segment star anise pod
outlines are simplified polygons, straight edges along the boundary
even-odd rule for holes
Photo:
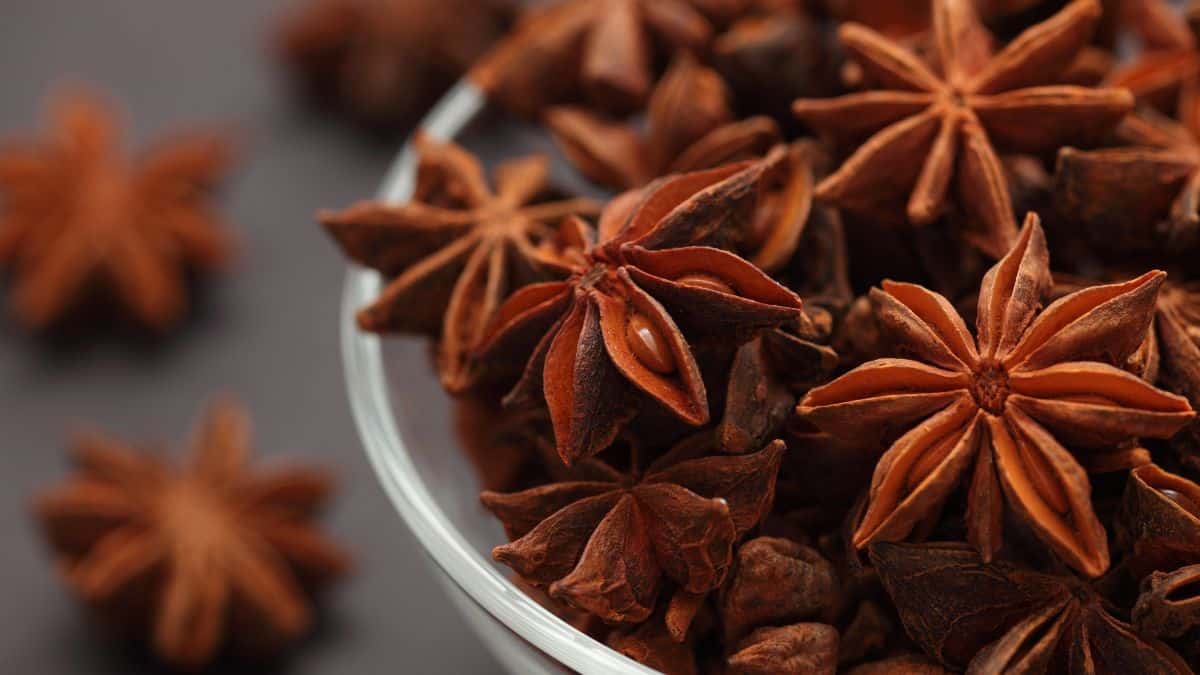
[[[560,251],[554,258],[565,280],[530,285],[515,293],[501,308],[480,349],[485,360],[508,362],[532,353],[520,382],[509,396],[509,402],[545,400],[551,414],[559,454],[568,465],[608,447],[639,409],[638,391],[686,423],[697,427],[710,421],[708,397],[694,348],[700,341],[717,341],[724,347],[749,340],[758,331],[799,321],[802,313],[799,297],[735,254],[704,244],[737,241],[756,207],[763,176],[779,167],[782,156],[761,161],[730,165],[713,170],[673,176],[614,199],[600,216],[599,237],[578,218],[563,224]]]
[[[788,171],[781,178],[783,186],[768,195],[766,203],[759,208],[750,235],[738,249],[762,270],[781,275],[806,298],[805,315],[799,325],[769,330],[737,349],[730,367],[718,435],[723,451],[735,453],[748,452],[777,435],[791,414],[798,396],[816,384],[826,381],[838,364],[838,353],[828,346],[833,331],[834,315],[843,312],[851,301],[845,240],[840,216],[836,210],[813,202],[813,187],[822,163],[821,153],[811,144],[802,141],[792,145]]]
[[[13,283],[12,304],[22,322],[37,330],[60,322],[99,298],[111,299],[148,328],[163,330],[179,321],[187,307],[186,274],[220,267],[229,257],[231,242],[209,200],[232,161],[232,145],[218,135],[197,134],[165,140],[133,158],[122,148],[117,114],[97,94],[78,90],[55,97],[49,109],[50,130],[45,139],[13,143],[0,150],[0,194],[4,199],[0,217],[0,264],[8,266]]]
[[[621,627],[613,631],[607,640],[608,646],[635,661],[665,675],[699,675],[694,644],[675,640],[664,628],[663,622],[652,619],[633,627]]]
[[[1200,625],[1200,561],[1200,485],[1151,464],[1137,468],[1131,472],[1117,521],[1118,544],[1127,552],[1125,568],[1142,583],[1142,591],[1132,611],[1132,622],[1146,635],[1163,638],[1177,638]]]
[[[639,623],[650,617],[666,578],[688,593],[707,593],[723,582],[733,558],[734,543],[766,515],[773,501],[776,476],[784,450],[781,440],[756,453],[740,456],[689,457],[696,446],[683,444],[642,470],[635,458],[628,474],[595,459],[581,460],[574,468],[578,480],[552,483],[513,494],[483,492],[481,502],[502,521],[511,543],[495,548],[492,555],[535,585],[546,586],[551,597],[590,612],[610,623]]]
[[[519,287],[552,277],[539,263],[538,247],[551,236],[558,221],[571,214],[594,215],[600,207],[588,199],[546,200],[549,162],[544,156],[525,157],[500,165],[494,172],[495,189],[489,186],[479,161],[460,146],[418,135],[414,142],[420,155],[415,193],[411,202],[399,206],[375,201],[359,203],[341,212],[320,214],[319,218],[350,259],[384,273],[390,280],[378,299],[358,313],[358,326],[367,331],[413,333],[439,336],[438,363],[443,385],[454,393],[470,388],[479,374],[469,356],[500,304]]]
[[[908,633],[925,651],[948,667],[971,674],[1049,672],[1088,675],[1103,673],[1147,673],[1183,675],[1191,672],[1181,658],[1164,644],[1138,635],[1133,628],[1111,614],[1106,602],[1090,586],[1071,576],[1040,573],[1006,561],[985,562],[967,546],[951,544],[910,545],[881,543],[871,546],[871,556],[885,587],[895,603]]]
[[[1161,377],[1167,389],[1185,396],[1193,403],[1193,407],[1200,404],[1200,286],[1194,282],[1180,285],[1167,283],[1158,300],[1155,328],[1161,362]],[[1181,434],[1174,440],[1183,442],[1186,451],[1192,454],[1200,452],[1200,426],[1193,422],[1186,434]]]
[[[700,170],[762,155],[779,140],[779,130],[774,121],[765,117],[753,117],[735,121],[726,87],[717,73],[699,63],[694,56],[685,52],[678,55],[649,98],[645,135],[631,123],[619,122],[577,106],[561,106],[548,109],[545,120],[558,145],[574,166],[590,179],[605,186],[621,189],[639,187],[662,175]]]
[[[202,667],[227,645],[255,651],[273,650],[303,635],[312,625],[309,591],[346,573],[350,564],[348,556],[310,522],[333,489],[328,473],[302,467],[255,472],[245,465],[250,448],[250,423],[242,409],[230,403],[213,404],[196,430],[190,463],[176,464],[95,433],[78,439],[73,455],[79,472],[65,483],[40,495],[34,507],[68,585],[87,602],[132,621],[150,634],[155,653],[171,665]]]
[[[510,9],[497,0],[312,0],[281,22],[277,38],[279,56],[311,93],[333,102],[358,118],[375,125],[399,126],[421,114],[502,35]]]
[[[802,121],[843,144],[871,137],[818,187],[818,196],[850,210],[879,216],[894,211],[895,201],[907,197],[906,220],[916,226],[931,223],[946,211],[950,186],[957,188],[957,205],[978,228],[966,234],[979,249],[997,258],[1009,248],[1016,234],[1013,204],[996,149],[1026,153],[1049,152],[1070,141],[1089,141],[1110,129],[1133,107],[1128,91],[1055,84],[1089,38],[1101,13],[1097,0],[1077,0],[1050,19],[1029,29],[996,54],[988,46],[992,41],[969,0],[932,0],[936,67],[932,67],[894,41],[862,25],[845,23],[838,32],[844,47],[874,81],[880,82],[887,90],[856,93],[833,99],[797,100],[793,109]]]
[[[714,34],[714,21],[736,16],[745,0],[568,0],[534,10],[473,69],[471,77],[490,96],[510,109],[533,117],[549,104],[580,100],[612,114],[628,113],[640,108],[649,96],[655,77],[655,54],[671,54],[679,50],[698,52],[706,48]]]
[[[728,658],[726,673],[730,675],[834,675],[837,671],[838,631],[830,625],[818,623],[801,623],[784,626],[759,628],[738,643],[736,652]]]
[[[760,537],[749,541],[739,547],[733,572],[728,582],[721,588],[719,610],[726,644],[734,644],[758,628],[812,620],[826,622],[832,622],[840,599],[838,578],[833,566],[814,549],[784,538]]]
[[[791,120],[790,107],[795,98],[821,95],[831,90],[833,85],[825,41],[820,22],[810,15],[807,0],[758,0],[744,15],[713,40],[710,61],[733,90],[739,111],[768,114],[782,123]]]
[[[1129,146],[1083,151],[1064,147],[1059,154],[1055,180],[1055,201],[1059,212],[1072,221],[1085,225],[1089,240],[1108,250],[1122,253],[1172,249],[1193,246],[1200,240],[1200,113],[1200,108],[1181,125],[1148,109],[1129,116],[1118,130],[1117,137]]]
[[[1161,391],[1117,366],[1144,342],[1165,273],[1153,271],[1126,283],[1094,287],[1064,297],[1040,312],[1042,299],[1050,287],[1049,257],[1038,218],[1031,213],[1014,248],[987,273],[981,287],[975,339],[947,299],[916,285],[888,281],[872,292],[882,324],[891,332],[901,352],[915,357],[874,360],[807,394],[797,412],[822,429],[843,438],[867,443],[921,422],[898,439],[880,459],[870,489],[868,507],[852,538],[855,546],[905,539],[919,522],[935,514],[955,487],[968,480],[968,538],[987,560],[999,549],[1005,505],[1066,563],[1091,577],[1104,573],[1110,563],[1105,532],[1092,507],[1088,474],[1064,441],[1087,457],[1097,452],[1111,464],[1113,447],[1138,436],[1169,438],[1195,416],[1187,399]]]

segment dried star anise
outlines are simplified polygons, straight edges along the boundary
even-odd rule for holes
[[[424,112],[503,32],[510,9],[497,0],[310,0],[301,10],[281,21],[277,43],[280,56],[306,88],[372,125],[400,126]]]
[[[800,320],[801,299],[737,255],[703,244],[736,241],[757,205],[762,178],[784,159],[777,158],[670,177],[615,199],[600,216],[599,237],[578,218],[563,223],[559,253],[545,258],[546,264],[557,264],[566,280],[529,285],[516,293],[501,307],[480,348],[486,361],[510,361],[532,353],[520,382],[509,396],[510,402],[544,400],[550,410],[558,451],[567,465],[603,450],[637,413],[639,400],[631,392],[640,392],[682,421],[698,427],[710,419],[707,393],[694,349],[699,340],[718,340],[722,346],[749,340],[758,331]]]
[[[310,523],[333,489],[327,473],[301,467],[252,472],[245,464],[250,448],[249,421],[241,408],[225,402],[212,405],[196,431],[190,463],[175,465],[98,434],[80,438],[73,451],[78,474],[62,485],[40,495],[34,508],[69,586],[85,600],[150,632],[155,653],[170,664],[195,668],[211,661],[226,644],[257,653],[276,649],[304,634],[313,623],[308,591],[343,575],[351,565],[345,553]]]
[[[210,202],[215,189],[232,162],[232,146],[224,138],[211,134],[183,136],[161,142],[135,158],[127,155],[121,145],[118,115],[97,94],[76,90],[56,97],[49,110],[51,131],[44,140],[13,143],[0,150],[0,194],[4,199],[0,217],[0,263],[9,267],[13,281],[12,304],[23,323],[38,330],[68,319],[74,311],[100,298],[112,299],[145,326],[162,331],[179,321],[187,306],[186,277],[188,271],[205,271],[221,266],[229,256],[231,242]]]
[[[759,628],[739,642],[737,651],[728,658],[727,675],[835,675],[837,668],[838,632],[831,626],[819,623],[800,623],[786,626]]]
[[[733,644],[757,628],[782,625],[806,620],[832,621],[838,600],[838,578],[832,565],[813,549],[783,538],[759,537],[745,543],[738,549],[735,566],[729,582],[721,590],[719,608],[726,644]]]
[[[1161,378],[1166,388],[1187,397],[1195,407],[1200,404],[1200,286],[1193,282],[1181,285],[1167,284],[1160,293],[1155,324],[1155,334],[1161,361]],[[1195,454],[1200,451],[1200,425],[1194,422],[1186,433],[1177,435],[1173,440],[1182,445],[1186,453]]]
[[[1092,675],[1099,673],[1147,673],[1183,675],[1191,672],[1179,656],[1162,643],[1138,635],[1132,627],[1112,615],[1105,601],[1090,586],[1071,576],[1040,573],[1006,561],[984,563],[976,552],[965,546],[952,544],[907,545],[882,543],[871,546],[871,557],[886,588],[898,608],[908,634],[928,653],[952,669],[965,669],[968,674],[1046,672]]]
[[[379,298],[358,313],[359,326],[368,331],[414,333],[440,336],[438,359],[443,386],[456,393],[472,385],[479,374],[469,356],[501,303],[516,290],[531,283],[548,279],[552,276],[539,262],[538,247],[552,236],[558,221],[571,214],[594,215],[600,207],[589,199],[547,200],[548,159],[536,155],[508,162],[495,169],[495,191],[489,186],[478,160],[456,144],[437,142],[421,134],[414,141],[420,155],[416,188],[411,202],[399,205],[365,201],[338,213],[323,213],[318,217],[349,258],[391,277]]]
[[[1055,184],[1055,197],[1058,210],[1067,218],[1085,225],[1090,241],[1106,250],[1121,252],[1164,250],[1195,245],[1200,239],[1200,117],[1185,118],[1186,124],[1180,124],[1148,110],[1128,117],[1118,130],[1117,137],[1130,145],[1089,151],[1063,148],[1059,153]]]
[[[512,110],[532,116],[550,104],[582,100],[595,107],[614,114],[633,112],[644,104],[654,83],[656,52],[670,54],[678,50],[697,52],[707,47],[715,32],[711,18],[726,19],[736,14],[742,0],[566,0],[555,5],[531,10],[519,26],[476,65],[470,76],[490,96]]]
[[[733,91],[740,111],[767,114],[780,121],[791,120],[790,105],[796,98],[819,95],[831,89],[832,78],[828,72],[828,58],[819,22],[810,16],[806,0],[757,0],[747,12],[714,40],[711,47],[711,60]]]
[[[968,538],[987,560],[999,549],[1004,509],[1006,504],[1066,563],[1091,577],[1103,574],[1110,564],[1105,530],[1092,509],[1087,471],[1064,445],[1106,451],[1137,436],[1168,438],[1195,417],[1186,399],[1167,393],[1116,367],[1143,343],[1153,315],[1155,298],[1166,274],[1154,271],[1124,284],[1093,287],[1062,298],[1038,313],[1051,281],[1044,235],[1035,215],[1031,214],[1014,248],[986,274],[981,287],[975,340],[948,300],[919,286],[889,281],[872,293],[881,319],[902,352],[915,358],[875,360],[808,394],[797,408],[801,415],[824,430],[849,440],[877,441],[919,420],[920,424],[899,438],[879,461],[870,490],[868,507],[853,536],[859,549],[875,542],[905,539],[917,524],[935,514],[954,488],[969,479]]]
[[[554,107],[546,112],[545,121],[558,144],[575,167],[591,180],[609,187],[624,189],[639,187],[662,175],[700,170],[761,155],[779,140],[779,129],[772,119],[757,116],[735,122],[726,87],[717,73],[703,66],[691,54],[683,53],[677,57],[649,98],[645,136],[631,124],[613,121],[581,107],[569,106]]]
[[[806,297],[805,315],[799,325],[769,330],[736,350],[727,378],[724,408],[718,427],[721,448],[728,453],[749,452],[777,434],[790,415],[799,394],[828,378],[838,364],[838,355],[828,344],[833,328],[833,313],[841,313],[850,302],[845,240],[840,217],[836,210],[813,202],[813,187],[820,163],[820,152],[813,146],[802,141],[792,145],[788,171],[781,178],[782,188],[766,196],[767,203],[759,208],[750,235],[738,250],[767,273],[781,274]]]
[[[1194,645],[1185,652],[1195,653],[1195,638],[1200,635],[1200,485],[1150,464],[1138,468],[1131,472],[1117,521],[1118,544],[1127,552],[1125,568],[1136,579],[1141,579],[1141,591],[1131,611],[1131,621],[1143,635],[1164,639],[1176,639]]]
[[[708,593],[723,581],[732,561],[734,543],[764,517],[772,505],[776,475],[785,449],[779,440],[757,453],[740,456],[690,457],[696,446],[683,445],[642,469],[635,459],[628,475],[598,460],[586,459],[575,464],[576,480],[552,483],[513,494],[483,492],[481,502],[501,520],[512,543],[494,548],[493,555],[536,586],[547,586],[550,596],[613,623],[639,623],[650,617],[665,579],[669,579],[689,594]]]
[[[1196,563],[1200,557],[1200,488],[1193,482],[1165,471],[1153,464],[1135,468],[1131,473],[1117,522],[1118,545],[1126,551],[1126,566],[1136,578],[1141,578],[1156,570],[1166,571]]]
[[[800,99],[793,108],[803,122],[843,143],[871,137],[818,187],[818,196],[853,211],[882,216],[894,212],[895,200],[907,198],[906,220],[915,225],[930,224],[946,211],[950,186],[957,187],[957,205],[977,227],[966,234],[975,246],[997,258],[1010,247],[1017,231],[1010,192],[995,148],[1026,153],[1053,151],[1069,140],[1091,141],[1114,126],[1133,106],[1128,91],[1054,84],[1089,38],[1101,13],[1097,0],[1077,0],[1051,19],[1031,28],[995,55],[989,47],[992,41],[969,0],[933,0],[934,68],[897,43],[864,26],[848,22],[838,31],[843,45],[871,77],[887,90],[852,94],[834,99]]]

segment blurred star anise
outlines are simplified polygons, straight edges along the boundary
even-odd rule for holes
[[[650,97],[644,136],[633,124],[615,121],[578,106],[562,106],[549,109],[545,117],[547,126],[568,158],[585,176],[602,185],[620,189],[639,187],[662,175],[700,170],[761,155],[779,140],[779,129],[773,120],[762,116],[735,121],[726,87],[717,73],[702,65],[687,52],[679,54]]]
[[[147,327],[162,331],[179,321],[187,307],[186,273],[220,267],[229,256],[231,241],[211,203],[212,194],[232,161],[232,145],[218,135],[198,134],[166,140],[131,158],[121,146],[118,115],[97,94],[76,90],[56,97],[49,110],[51,128],[45,139],[12,143],[0,150],[0,264],[8,266],[13,281],[12,304],[23,324],[39,329],[67,320],[77,310],[101,298],[112,300]]]
[[[1126,283],[1089,288],[1067,296],[1038,312],[1051,283],[1045,239],[1036,216],[1031,213],[1015,247],[986,274],[980,290],[976,340],[948,300],[917,285],[887,281],[872,293],[882,323],[891,333],[900,352],[916,357],[874,360],[807,394],[797,412],[817,426],[844,439],[867,443],[921,421],[895,442],[879,461],[869,494],[868,507],[854,534],[854,546],[905,539],[917,523],[934,515],[955,487],[969,479],[967,536],[986,561],[999,549],[1006,503],[1064,562],[1091,577],[1103,574],[1110,564],[1106,534],[1092,507],[1090,483],[1084,466],[1062,443],[1093,452],[1110,453],[1123,442],[1139,436],[1168,438],[1195,417],[1188,400],[1159,390],[1118,367],[1145,339],[1164,272],[1151,272]]]
[[[553,234],[555,225],[567,215],[595,215],[600,206],[587,199],[547,200],[548,162],[544,156],[530,156],[503,164],[494,171],[495,191],[488,184],[479,160],[455,144],[438,142],[419,134],[414,142],[420,155],[415,193],[411,202],[397,206],[375,201],[360,203],[340,212],[320,214],[321,221],[349,258],[382,272],[391,279],[377,300],[357,314],[360,327],[373,332],[404,332],[439,336],[438,361],[442,382],[449,391],[460,392],[473,384],[478,374],[469,357],[499,305],[518,288],[551,277],[539,262],[538,247]]]
[[[62,485],[39,495],[34,508],[69,586],[85,600],[149,633],[156,655],[174,666],[199,667],[209,662],[227,645],[261,654],[302,636],[312,625],[309,591],[344,574],[351,564],[345,553],[310,523],[332,490],[330,478],[322,471],[300,468],[252,471],[245,465],[250,448],[249,423],[244,411],[230,403],[212,404],[194,436],[191,462],[175,465],[98,434],[80,438],[73,451],[78,473]]]
[[[670,177],[614,199],[600,217],[599,235],[577,218],[563,224],[558,255],[544,257],[547,265],[556,264],[565,280],[530,285],[517,292],[502,306],[481,347],[483,360],[508,362],[531,354],[521,381],[509,396],[509,402],[546,402],[550,411],[559,453],[567,465],[607,448],[638,410],[640,399],[630,393],[640,392],[683,421],[696,427],[710,421],[708,398],[694,347],[701,341],[719,340],[725,346],[750,340],[756,332],[800,320],[801,298],[737,255],[705,244],[736,243],[758,204],[763,176],[779,168],[783,156],[763,160]]]
[[[400,127],[419,115],[501,36],[510,10],[499,0],[310,0],[302,9],[282,20],[277,40],[281,58],[312,93],[339,105],[353,115],[373,125]]]
[[[889,38],[859,24],[844,23],[838,33],[845,48],[885,90],[852,94],[834,99],[800,99],[793,109],[803,122],[843,143],[868,139],[818,189],[818,196],[847,209],[878,216],[895,211],[895,200],[907,198],[906,220],[916,226],[931,223],[946,211],[950,187],[957,188],[957,204],[976,227],[966,234],[979,249],[997,258],[1010,247],[1016,234],[1013,204],[997,149],[1027,153],[1051,151],[1069,141],[1092,141],[1116,124],[1133,106],[1128,91],[1054,84],[1089,38],[1101,13],[1097,0],[1076,0],[1052,18],[1031,28],[994,55],[991,49],[992,39],[979,20],[971,0],[934,0],[932,6],[935,51],[934,68]]]
[[[641,107],[649,96],[655,76],[656,56],[682,50],[697,52],[707,47],[715,31],[711,18],[727,19],[735,15],[745,0],[566,0],[550,6],[533,9],[514,31],[481,60],[472,72],[472,79],[492,97],[511,109],[533,117],[550,104],[582,100],[601,110],[615,114],[629,113]]]
[[[683,444],[642,470],[635,455],[628,475],[592,458],[580,461],[574,468],[577,480],[552,483],[513,494],[483,493],[480,500],[503,522],[511,543],[497,547],[492,554],[534,585],[548,586],[549,595],[615,624],[644,622],[653,611],[665,578],[689,593],[706,593],[722,583],[732,561],[735,542],[765,516],[773,502],[776,476],[784,450],[781,440],[756,453],[740,456],[689,457],[695,446]]]
[[[1191,672],[1177,653],[1161,643],[1142,636],[1110,612],[1107,602],[1089,585],[1069,575],[1045,574],[1003,560],[985,564],[976,552],[965,546],[952,544],[907,545],[882,543],[871,546],[871,557],[887,591],[895,603],[908,633],[926,652],[950,668],[976,675],[991,673],[1069,673],[1073,675],[1152,673],[1163,675],[1184,675]]]

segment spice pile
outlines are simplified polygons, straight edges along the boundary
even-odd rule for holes
[[[946,672],[1187,673],[1200,666],[1200,473],[1200,264],[1200,51],[1183,15],[1163,2],[894,0],[568,0],[531,10],[470,74],[498,106],[542,124],[580,174],[613,192],[604,204],[563,194],[548,184],[549,158],[513,157],[488,172],[468,149],[419,135],[416,191],[407,204],[362,203],[320,217],[348,257],[385,275],[385,291],[357,317],[364,331],[431,335],[443,385],[459,397],[467,452],[481,458],[482,501],[510,538],[493,552],[521,587],[572,624],[640,662],[668,673],[931,673]]]

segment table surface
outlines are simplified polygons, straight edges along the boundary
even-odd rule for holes
[[[0,671],[46,674],[158,672],[142,653],[109,642],[59,583],[27,510],[32,493],[66,476],[65,443],[71,430],[88,424],[128,438],[179,444],[206,400],[215,393],[232,392],[251,407],[259,456],[293,455],[335,467],[343,490],[324,522],[357,555],[359,573],[325,597],[319,629],[279,670],[288,674],[497,672],[498,668],[434,583],[417,544],[396,516],[365,459],[346,401],[336,322],[345,264],[312,218],[318,208],[344,205],[373,193],[395,151],[395,142],[369,138],[294,101],[272,61],[264,39],[275,16],[305,0],[103,0],[0,0],[0,135],[7,137],[40,127],[45,94],[60,83],[90,83],[114,92],[127,106],[133,140],[142,141],[174,128],[211,122],[234,127],[244,135],[247,153],[224,193],[224,214],[235,225],[241,252],[231,271],[207,285],[202,303],[188,324],[160,344],[139,344],[113,334],[54,346],[26,335],[0,311],[0,428],[3,440],[3,467],[0,471],[0,589]]]

